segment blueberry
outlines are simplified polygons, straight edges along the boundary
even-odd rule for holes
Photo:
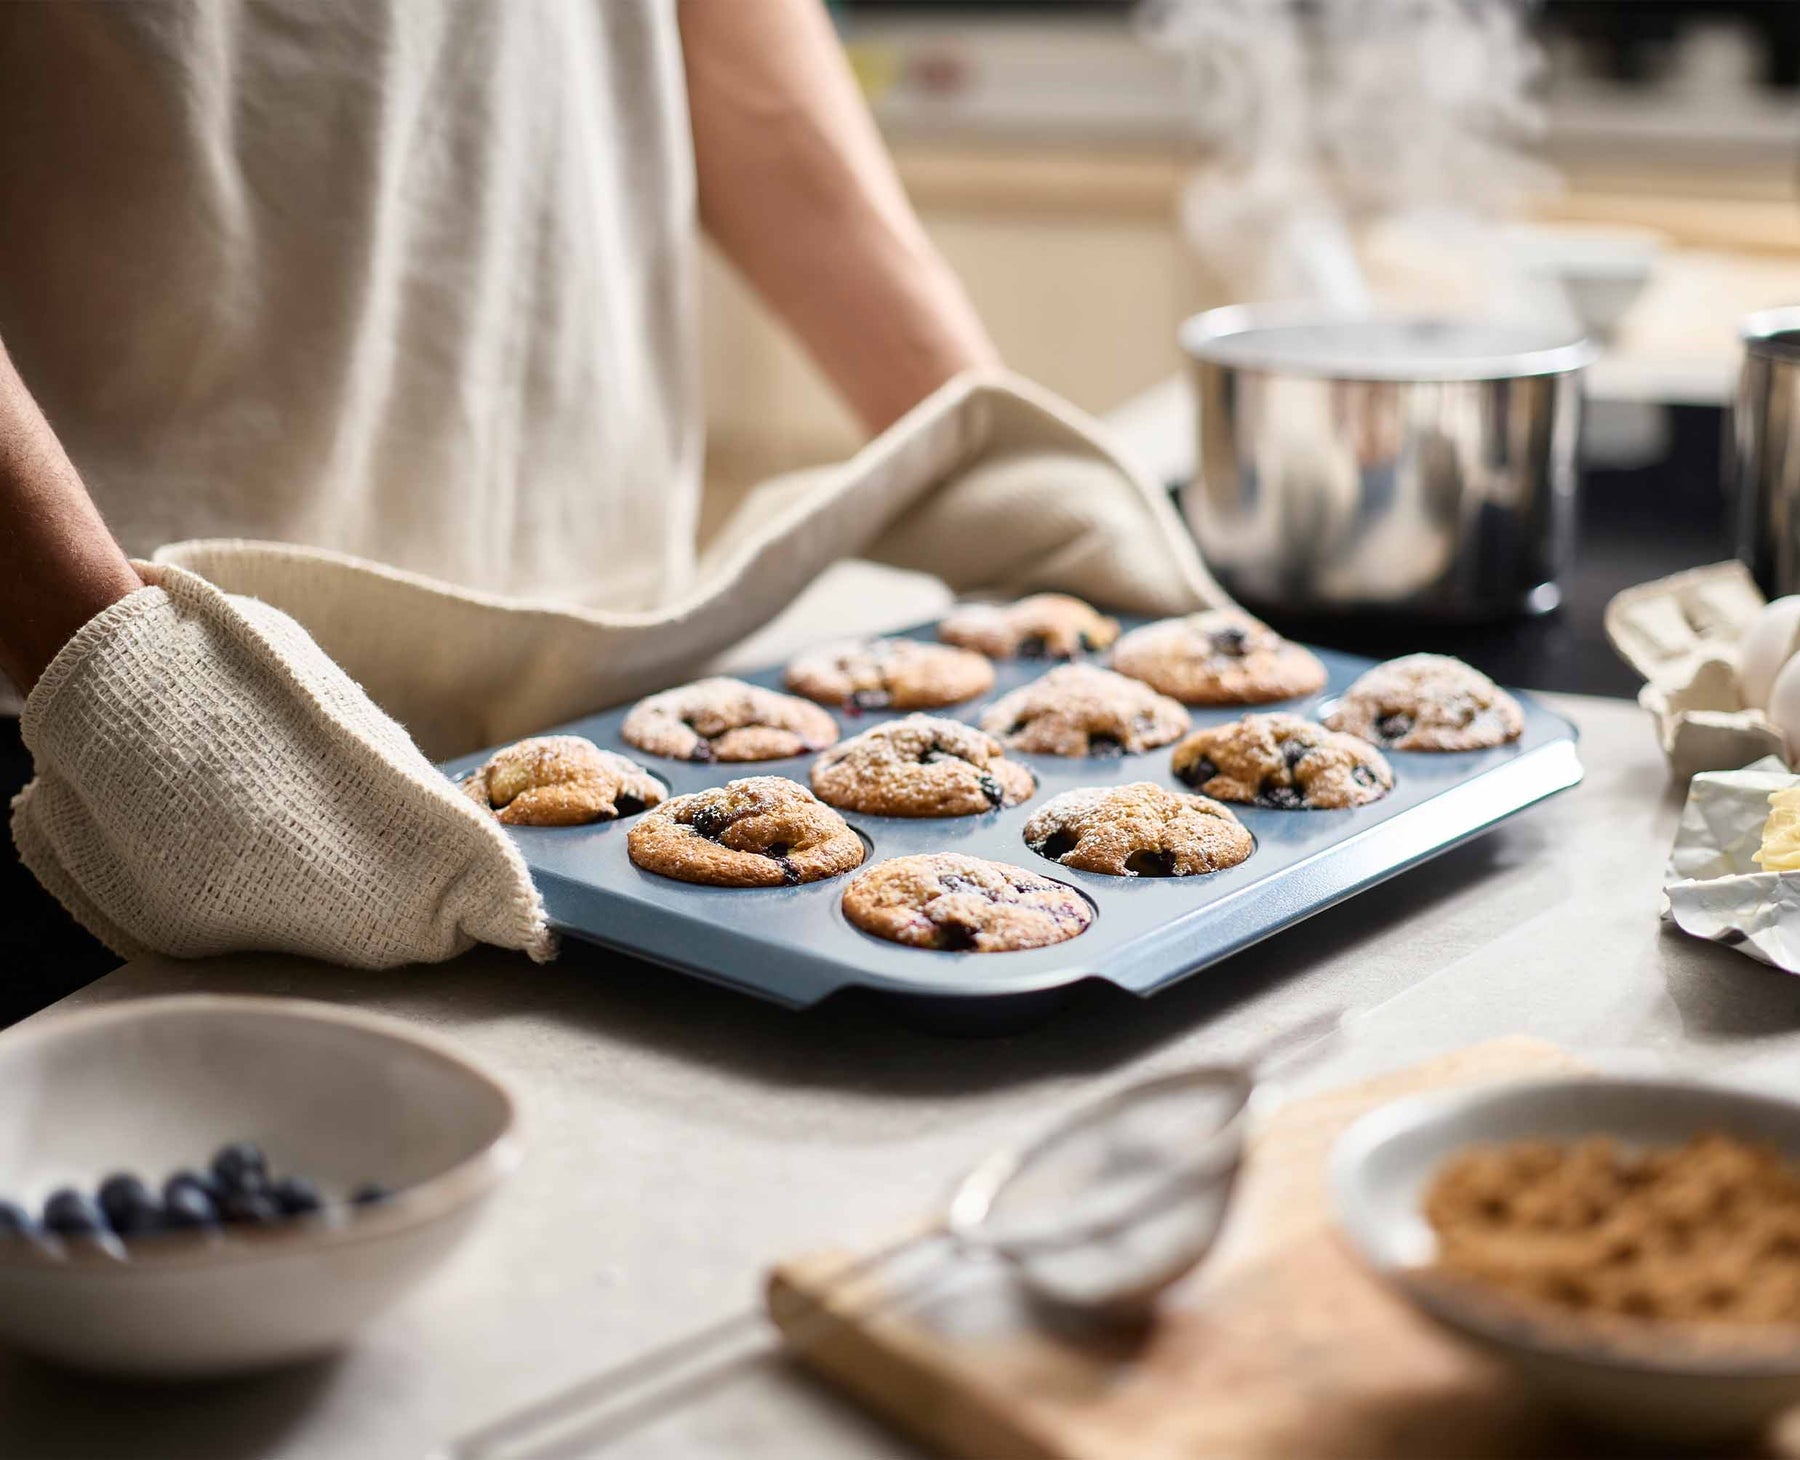
[[[1391,713],[1380,717],[1376,722],[1375,728],[1377,736],[1384,742],[1392,742],[1403,738],[1413,730],[1416,721],[1412,716],[1402,713]]]
[[[205,1190],[197,1184],[172,1182],[166,1197],[163,1216],[166,1228],[170,1230],[212,1230],[220,1223],[217,1207]]]
[[[946,922],[938,928],[935,946],[942,951],[969,951],[977,948],[976,929],[965,924],[956,922]]]
[[[45,1228],[66,1237],[84,1237],[99,1236],[106,1228],[105,1217],[96,1203],[85,1193],[73,1188],[64,1187],[54,1192],[46,1201],[43,1211],[43,1224]]]
[[[1301,792],[1296,787],[1269,784],[1265,783],[1255,796],[1256,804],[1273,809],[1286,810],[1304,809],[1305,803]]]
[[[1203,786],[1219,774],[1219,768],[1210,758],[1200,757],[1192,762],[1176,769],[1176,776],[1190,786],[1198,788]]]
[[[18,1204],[0,1199],[0,1241],[17,1238],[29,1238],[36,1234],[36,1224],[29,1212]]]
[[[848,697],[847,708],[853,711],[877,711],[887,708],[891,702],[891,694],[886,689],[861,689],[855,691]]]
[[[1175,875],[1176,862],[1173,854],[1165,850],[1143,849],[1132,852],[1126,859],[1125,866],[1127,871],[1141,877],[1170,877]]]
[[[1380,785],[1378,776],[1370,767],[1359,764],[1353,767],[1351,774],[1354,781],[1365,788],[1374,788]]]
[[[184,1168],[173,1173],[166,1181],[163,1188],[164,1205],[172,1204],[178,1191],[184,1188],[190,1188],[204,1197],[209,1208],[215,1209],[224,1194],[210,1173]]]
[[[350,1200],[353,1205],[360,1206],[380,1205],[389,1201],[395,1196],[391,1189],[379,1183],[370,1182],[358,1187],[351,1195]]]
[[[1089,736],[1088,751],[1089,755],[1096,758],[1120,758],[1126,753],[1123,743],[1116,737],[1103,734],[1094,734]]]
[[[782,849],[778,854],[773,847],[767,854],[776,862],[782,873],[785,885],[799,885],[802,879],[800,872],[794,865],[789,858],[785,844],[775,844]]]
[[[155,1197],[140,1178],[131,1173],[117,1173],[108,1177],[100,1186],[98,1195],[99,1205],[111,1227],[122,1236],[134,1236],[156,1231],[161,1224],[161,1209]]]
[[[991,807],[1000,807],[1005,802],[1005,792],[1000,782],[992,776],[982,774],[978,779],[979,788]]]
[[[709,840],[718,840],[733,821],[730,813],[720,804],[703,804],[694,810],[689,823],[695,833]]]
[[[271,1225],[281,1220],[282,1214],[274,1198],[266,1189],[227,1191],[221,1211],[225,1223],[235,1225]]]
[[[1016,656],[1025,659],[1036,659],[1046,657],[1049,648],[1047,640],[1043,634],[1028,634],[1021,639]]]
[[[1247,647],[1247,634],[1241,627],[1226,627],[1214,631],[1212,635],[1212,646],[1214,653],[1227,657],[1243,657]]]
[[[315,1185],[304,1177],[288,1176],[275,1183],[271,1189],[270,1194],[283,1215],[291,1217],[307,1215],[321,1211],[322,1201]]]
[[[267,1185],[268,1175],[266,1158],[260,1148],[249,1142],[236,1142],[222,1147],[214,1156],[211,1168],[221,1190],[228,1194],[234,1191],[245,1192],[257,1190]]]

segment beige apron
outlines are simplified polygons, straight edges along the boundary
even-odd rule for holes
[[[181,537],[250,537],[345,552],[472,589],[613,609],[649,609],[691,586],[702,441],[694,338],[694,183],[674,0],[65,0],[0,7],[0,334],[124,548],[136,557]]]

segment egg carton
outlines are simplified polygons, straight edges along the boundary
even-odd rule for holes
[[[1699,772],[1737,769],[1772,755],[1791,765],[1786,734],[1767,711],[1746,703],[1740,680],[1743,640],[1767,602],[1744,565],[1734,560],[1692,569],[1621,591],[1608,604],[1604,618],[1605,633],[1616,652],[1647,680],[1637,699],[1656,721],[1658,739],[1673,777],[1684,782]]]

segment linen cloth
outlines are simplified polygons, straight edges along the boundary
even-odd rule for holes
[[[351,556],[282,544],[207,539],[165,546],[155,560],[188,568],[231,592],[256,597],[287,612],[437,760],[514,738],[687,678],[779,611],[829,563],[859,555],[937,575],[958,593],[1062,589],[1121,610],[1162,615],[1225,602],[1160,485],[1140,480],[1111,446],[1102,425],[1043,389],[1004,372],[970,372],[946,384],[846,462],[780,477],[753,490],[707,550],[695,589],[657,611],[622,612],[481,593]],[[594,543],[595,554],[629,553],[629,543]]]

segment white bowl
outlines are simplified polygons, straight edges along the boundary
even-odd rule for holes
[[[307,1001],[199,995],[155,999],[27,1023],[0,1038],[0,1196],[37,1211],[47,1193],[67,1183],[91,1192],[110,1171],[133,1170],[155,1186],[180,1167],[203,1167],[217,1147],[237,1139],[259,1143],[277,1173],[310,1176],[329,1197],[375,1181],[395,1191],[393,1200],[342,1216],[204,1237],[184,1233],[132,1242],[121,1259],[89,1243],[58,1253],[24,1242],[0,1242],[0,1340],[52,1360],[110,1373],[173,1377],[223,1374],[303,1359],[332,1350],[415,1285],[450,1253],[520,1154],[515,1101],[504,1087],[444,1044],[393,1020]]]
[[[1664,249],[1664,235],[1649,229],[1574,224],[1548,225],[1510,227],[1506,235],[1513,258],[1527,272],[1559,282],[1584,330],[1595,339],[1606,341],[1612,338],[1625,314],[1647,284]]]
[[[1748,1434],[1800,1399],[1800,1341],[1748,1355],[1710,1351],[1620,1350],[1509,1321],[1505,1312],[1458,1301],[1450,1290],[1418,1280],[1436,1253],[1436,1237],[1421,1211],[1422,1193],[1443,1161],[1468,1145],[1538,1137],[1568,1141],[1600,1133],[1630,1146],[1675,1144],[1699,1132],[1721,1130],[1772,1146],[1800,1161],[1800,1106],[1777,1098],[1670,1080],[1572,1079],[1512,1084],[1419,1096],[1388,1105],[1359,1120],[1340,1138],[1331,1156],[1330,1183],[1337,1221],[1361,1259],[1434,1320],[1510,1363],[1566,1408],[1606,1427],[1674,1443],[1706,1442]]]

